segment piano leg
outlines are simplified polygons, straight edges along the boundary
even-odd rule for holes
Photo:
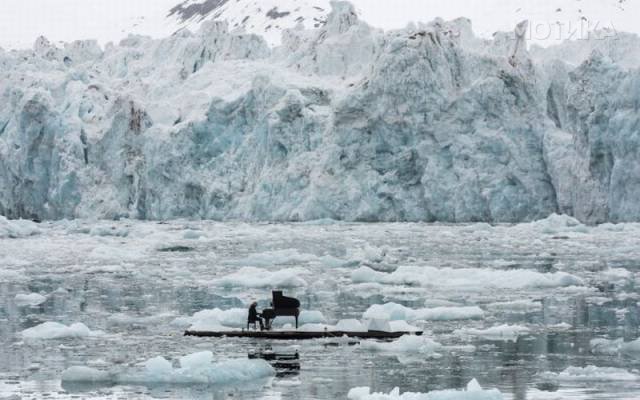
[[[298,315],[296,315],[295,317],[296,327],[296,331],[298,328]]]

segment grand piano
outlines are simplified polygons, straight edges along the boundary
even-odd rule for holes
[[[272,309],[267,309],[263,310],[262,315],[265,320],[265,324],[268,331],[271,329],[272,320],[279,316],[291,316],[295,318],[296,326],[296,330],[298,327],[298,319],[300,312],[300,301],[291,297],[284,296],[282,291],[272,291]]]

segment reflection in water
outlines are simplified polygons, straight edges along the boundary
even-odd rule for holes
[[[264,350],[260,350],[248,354],[249,359],[261,359],[267,361],[276,371],[276,376],[280,378],[298,376],[300,373],[300,356],[298,352],[290,353],[280,353],[273,351],[269,345],[266,345]]]

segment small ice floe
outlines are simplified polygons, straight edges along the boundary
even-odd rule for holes
[[[189,229],[191,230],[185,230],[183,234],[183,239],[190,240],[197,240],[201,238],[205,238],[206,234],[202,231],[198,230],[193,230]]]
[[[245,267],[235,272],[209,282],[212,286],[228,288],[242,287],[249,288],[274,288],[272,287],[285,288],[302,287],[307,286],[307,282],[300,276],[309,274],[307,270],[302,268],[290,268],[274,271],[251,267]]]
[[[563,233],[584,233],[588,232],[590,228],[584,225],[575,218],[565,215],[552,214],[547,218],[533,222],[514,225],[511,229],[522,231],[529,231],[538,232],[551,235]]]
[[[23,238],[39,234],[41,232],[37,225],[34,222],[26,220],[9,220],[3,216],[0,216],[0,239],[7,238],[15,239],[19,238]]]
[[[92,236],[109,237],[126,237],[129,235],[130,231],[129,227],[120,225],[110,225],[101,224],[91,227],[88,233]]]
[[[174,368],[172,362],[162,357],[153,358],[143,363],[137,368],[129,368],[122,370],[105,371],[83,366],[70,367],[62,373],[62,383],[141,384],[145,385],[170,384],[180,385],[185,384],[219,385],[265,378],[275,375],[275,370],[266,361],[257,359],[253,360],[244,359],[219,362],[214,362],[213,355],[210,350],[185,356],[179,359],[179,368]]]
[[[576,286],[584,286],[584,281],[578,277],[564,272],[542,273],[530,270],[504,270],[476,268],[445,268],[402,266],[390,273],[376,271],[364,265],[351,273],[351,281],[356,284],[363,283],[377,283],[389,285],[412,285],[416,286],[446,288],[474,291],[479,291],[489,288],[515,290],[529,288],[550,288]]]
[[[383,305],[372,305],[363,314],[363,319],[377,319],[415,321],[419,320],[436,321],[467,320],[468,319],[481,319],[485,316],[483,310],[476,306],[464,307],[444,307],[413,309],[409,308],[396,303],[387,303]]]
[[[402,337],[392,342],[383,342],[367,340],[361,342],[360,349],[364,350],[394,353],[410,353],[425,358],[439,358],[442,356],[439,352],[443,350],[443,346],[439,343],[427,337],[421,336],[402,336]]]
[[[496,326],[485,329],[480,329],[466,328],[455,330],[453,335],[462,336],[469,336],[478,337],[490,340],[516,341],[519,336],[524,336],[530,333],[530,331],[527,327],[515,325],[499,325],[501,326]]]
[[[450,390],[434,391],[427,393],[406,393],[400,394],[400,389],[396,388],[388,394],[382,393],[371,393],[370,387],[362,387],[351,389],[346,397],[350,400],[502,400],[504,399],[500,391],[496,389],[484,390],[474,378],[467,386],[466,390]]]
[[[37,293],[31,293],[27,294],[17,294],[14,299],[15,304],[19,307],[24,307],[35,306],[39,305],[43,303],[47,300],[47,297]]]
[[[223,331],[232,328],[237,328],[246,327],[247,321],[247,310],[239,308],[225,310],[217,309],[203,310],[194,314],[190,317],[180,317],[173,320],[171,325],[183,328],[187,327],[191,330],[204,331],[208,331],[220,329]]]
[[[538,311],[542,309],[542,302],[529,299],[524,300],[518,300],[502,302],[497,302],[486,305],[487,310],[493,311],[493,310],[513,312],[514,313],[525,313]]]
[[[640,338],[634,341],[626,342],[622,339],[609,340],[602,338],[597,338],[590,341],[591,353],[596,354],[614,355],[622,353],[633,355],[640,355]]]
[[[23,330],[20,334],[24,339],[39,339],[44,340],[70,338],[82,338],[105,335],[103,331],[91,331],[87,326],[82,323],[75,323],[69,326],[55,322],[46,322],[34,327]]]
[[[120,313],[114,314],[108,317],[107,321],[110,325],[123,326],[140,326],[157,325],[174,317],[175,315],[172,313],[164,313],[155,315],[145,316],[137,316]]]
[[[355,319],[348,319],[344,320],[341,320],[336,324],[335,329],[336,331],[347,332],[365,332],[369,329],[363,323]]]
[[[269,267],[281,265],[302,264],[320,260],[318,259],[320,258],[312,254],[301,253],[296,249],[285,249],[281,250],[277,250],[251,254],[244,258],[231,261],[227,263],[234,265],[258,267]]]
[[[556,324],[549,325],[548,324],[546,328],[549,330],[556,331],[566,331],[571,329],[572,327],[572,325],[568,323],[564,322]]]
[[[609,367],[597,367],[592,365],[585,367],[570,367],[559,373],[547,372],[540,374],[543,379],[547,379],[561,381],[577,381],[594,382],[598,381],[602,382],[621,381],[636,381],[640,380],[640,375],[630,372],[625,369]]]

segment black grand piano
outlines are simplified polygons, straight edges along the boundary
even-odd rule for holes
[[[272,291],[272,308],[263,310],[262,316],[265,320],[265,326],[267,330],[270,330],[272,321],[278,316],[291,316],[295,318],[296,326],[296,330],[298,327],[298,319],[300,312],[300,301],[294,298],[284,296],[282,291]]]

